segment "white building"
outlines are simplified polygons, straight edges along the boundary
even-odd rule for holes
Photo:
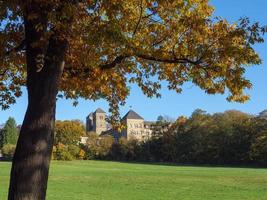
[[[99,108],[94,112],[90,113],[86,118],[86,131],[89,132],[91,131],[96,133],[98,135],[104,135],[109,134],[113,136],[113,137],[117,139],[121,137],[126,137],[124,138],[129,139],[146,140],[151,137],[152,131],[150,128],[150,122],[146,123],[142,117],[138,114],[135,111],[131,110],[123,117],[121,123],[125,125],[127,127],[120,133],[118,133],[108,128],[108,124],[106,120],[106,113],[100,108]]]
[[[147,140],[151,137],[152,131],[149,125],[148,127],[144,120],[144,119],[134,111],[132,110],[131,110],[122,118],[122,122],[126,127],[122,132],[122,137],[129,139],[131,138],[139,140]]]

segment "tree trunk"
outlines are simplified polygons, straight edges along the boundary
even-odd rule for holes
[[[55,97],[47,93],[53,88],[45,88],[42,88],[34,94],[29,94],[29,103],[20,133],[19,139],[13,160],[11,174],[9,192],[9,200],[44,200],[45,198],[48,175],[49,165],[53,142],[53,136],[55,116]],[[34,98],[38,96],[42,98]]]
[[[26,56],[27,68],[27,79],[28,101],[28,105],[25,117],[21,129],[16,149],[13,160],[10,178],[9,194],[8,199],[11,200],[45,200],[50,160],[53,146],[56,100],[59,84],[64,65],[64,56],[67,47],[67,43],[57,38],[55,35],[50,38],[49,43],[45,49],[42,45],[31,45],[37,42],[40,42],[42,38],[42,34],[36,30],[36,24],[40,23],[40,21],[29,20],[25,19]],[[39,57],[44,57],[44,61],[40,63]],[[46,16],[41,16],[40,19],[44,20]]]

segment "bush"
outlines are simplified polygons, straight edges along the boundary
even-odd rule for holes
[[[67,148],[67,150],[71,155],[73,158],[78,159],[79,159],[80,148],[78,146],[74,145],[69,145]]]
[[[82,149],[80,149],[79,154],[79,159],[81,159],[81,160],[85,159],[86,152]]]
[[[74,159],[70,152],[69,152],[66,150],[60,150],[59,152],[58,150],[57,156],[58,160],[69,161],[73,160]]]
[[[87,160],[91,160],[96,159],[96,155],[88,148],[86,148],[85,151],[84,159]]]
[[[5,144],[2,149],[2,152],[4,159],[8,160],[12,160],[14,153],[15,153],[16,145],[10,144]]]
[[[74,156],[68,151],[68,147],[61,143],[57,144],[57,145],[53,147],[53,159],[58,160],[60,160],[69,161],[74,159]]]
[[[87,142],[85,146],[86,155],[85,156],[86,159],[106,159],[109,157],[110,153],[110,151],[114,142],[114,140],[112,136],[105,136],[100,138],[98,135],[94,134],[90,134],[88,137]]]

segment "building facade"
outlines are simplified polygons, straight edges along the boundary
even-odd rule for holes
[[[124,124],[126,128],[122,131],[121,135],[126,138],[128,139],[147,140],[151,137],[152,131],[149,126],[148,127],[144,120],[144,119],[134,111],[132,110],[130,110],[122,119],[122,124]]]
[[[98,135],[102,134],[102,132],[104,132],[108,130],[108,125],[106,121],[106,115],[105,111],[104,111],[100,108],[99,108],[94,112],[90,113],[86,118],[86,131],[89,132],[91,131],[96,133]]]
[[[152,135],[152,131],[150,127],[151,122],[145,122],[143,118],[138,114],[135,111],[131,110],[123,117],[121,122],[124,126],[125,124],[125,129],[124,129],[119,133],[107,127],[109,127],[109,126],[106,120],[106,113],[100,108],[99,108],[94,112],[90,113],[86,118],[86,131],[89,132],[94,132],[98,135],[100,136],[107,135],[111,135],[116,139],[123,137],[129,140],[130,139],[136,139],[140,141],[144,140],[148,140],[151,136]]]

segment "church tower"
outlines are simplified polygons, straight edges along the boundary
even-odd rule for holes
[[[93,131],[96,132],[97,135],[100,135],[102,132],[107,131],[106,114],[101,108],[98,108],[93,114]]]
[[[86,118],[86,131],[89,132],[93,130],[93,112],[91,112]]]

